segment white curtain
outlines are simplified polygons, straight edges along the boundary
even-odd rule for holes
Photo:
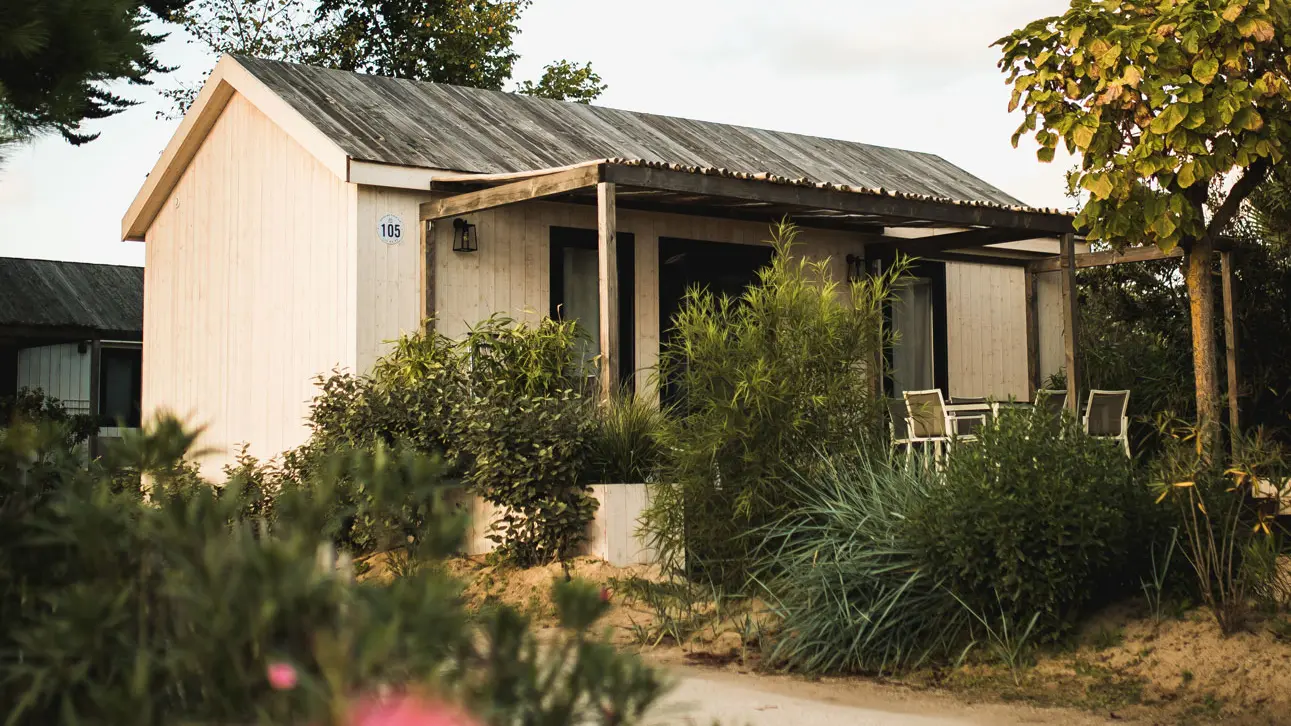
[[[899,397],[905,390],[927,390],[935,387],[934,367],[933,363],[932,286],[929,280],[915,279],[897,290],[892,312],[893,326],[899,337],[893,349],[893,366],[894,394]]]
[[[564,308],[562,312],[563,319],[576,321],[587,337],[584,344],[584,359],[589,361],[599,354],[599,275],[597,250],[565,247],[563,251],[563,292]]]

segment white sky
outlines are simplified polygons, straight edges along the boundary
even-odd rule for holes
[[[1031,205],[1070,208],[1062,178],[1071,161],[1039,164],[1029,143],[1015,150],[1008,141],[1020,118],[1006,114],[1009,91],[995,65],[999,53],[989,43],[1031,20],[1063,11],[1065,0],[719,0],[537,0],[522,18],[517,79],[537,78],[544,63],[559,58],[591,62],[609,86],[599,105],[815,135],[936,153]],[[129,89],[143,104],[87,128],[103,135],[88,145],[72,147],[53,135],[13,152],[0,167],[0,255],[142,265],[143,244],[120,241],[120,219],[178,122],[154,120],[155,112],[166,107],[153,88]],[[215,61],[176,33],[158,49],[161,62],[178,67],[175,78],[199,80]]]

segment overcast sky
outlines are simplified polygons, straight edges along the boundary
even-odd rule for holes
[[[823,136],[936,153],[1031,205],[1069,208],[1062,177],[1070,161],[1040,164],[1028,144],[1014,151],[1008,140],[1019,119],[1006,113],[1009,91],[995,65],[998,55],[989,43],[1031,20],[1062,11],[1065,0],[652,0],[536,0],[519,23],[517,79],[537,78],[544,63],[559,58],[591,62],[609,86],[599,105]],[[120,241],[120,219],[178,123],[153,118],[166,105],[151,88],[129,90],[142,104],[120,115],[88,126],[102,136],[86,146],[74,147],[53,136],[13,152],[0,168],[0,255],[141,265],[143,244]],[[158,51],[163,64],[179,66],[175,79],[199,80],[215,61],[175,32]]]

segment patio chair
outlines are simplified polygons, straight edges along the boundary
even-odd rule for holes
[[[1036,391],[1035,409],[1055,415],[1059,415],[1065,410],[1066,406],[1068,391],[1064,389],[1044,389]]]
[[[889,429],[891,436],[891,444],[894,449],[903,446],[909,449],[910,441],[907,404],[903,399],[894,399],[887,399],[889,418]]]
[[[947,413],[942,392],[938,389],[918,391],[904,391],[903,396],[908,412],[909,440],[911,448],[916,444],[929,444],[933,446],[935,460],[939,462],[945,450],[952,442],[953,425]]]
[[[1121,442],[1127,457],[1131,456],[1128,434],[1128,422],[1127,413],[1130,390],[1105,391],[1101,390],[1091,390],[1083,419],[1084,432],[1094,438],[1115,440]]]

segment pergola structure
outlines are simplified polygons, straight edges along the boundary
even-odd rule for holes
[[[597,205],[598,228],[601,376],[602,396],[608,396],[612,382],[618,380],[617,359],[611,352],[618,349],[617,309],[616,214],[618,208],[769,223],[788,217],[801,228],[852,231],[865,246],[868,265],[881,264],[898,254],[934,260],[1012,265],[1026,268],[1028,373],[1033,390],[1039,383],[1038,329],[1035,289],[1035,275],[1060,270],[1066,363],[1069,380],[1078,380],[1075,270],[1079,268],[1181,257],[1180,249],[1166,255],[1155,248],[1137,248],[1121,253],[1077,253],[1072,214],[1056,210],[963,201],[719,169],[626,159],[601,159],[565,167],[504,174],[438,174],[431,189],[446,196],[420,205],[422,251],[426,272],[425,318],[434,316],[434,246],[427,244],[429,222],[527,201],[540,200]],[[1228,341],[1230,385],[1234,391],[1236,374],[1230,258],[1224,251],[1224,309]],[[1052,237],[1060,239],[1060,255],[988,246],[999,243]],[[957,230],[912,238],[889,234],[894,229]],[[1078,406],[1077,396],[1069,396],[1069,405]]]

